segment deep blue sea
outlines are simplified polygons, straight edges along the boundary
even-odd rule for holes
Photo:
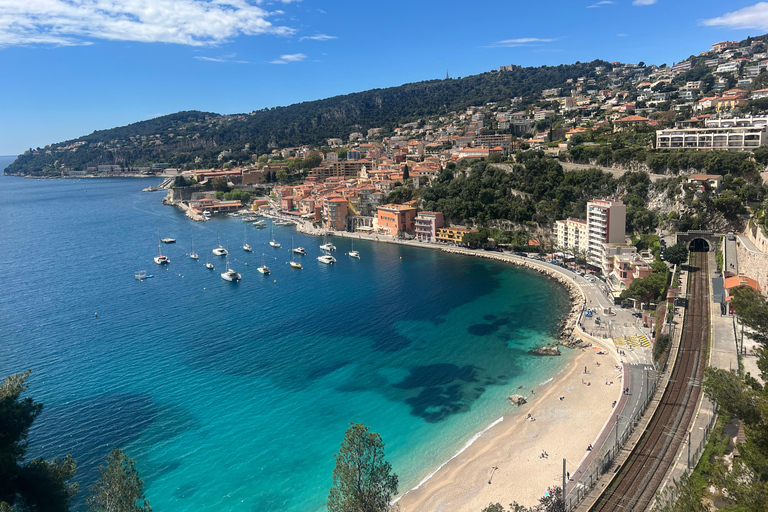
[[[196,224],[160,202],[163,193],[141,193],[141,189],[160,180],[119,179],[33,180],[2,176],[0,182],[2,233],[0,240],[0,376],[32,368],[29,394],[46,405],[30,433],[30,455],[52,458],[71,453],[78,461],[82,495],[76,509],[82,510],[85,495],[110,449],[119,446],[136,461],[150,503],[158,511],[318,511],[324,509],[336,453],[349,422],[362,422],[383,435],[388,459],[400,477],[401,491],[409,489],[462,448],[476,434],[502,415],[514,414],[504,399],[522,385],[526,390],[552,377],[567,363],[566,358],[537,358],[525,351],[549,340],[567,305],[567,295],[558,285],[524,269],[432,250],[359,241],[360,261],[344,256],[350,241],[336,238],[338,264],[328,267],[317,262],[320,239],[296,233],[293,227],[274,227],[282,250],[267,246],[271,230],[257,230],[229,217]],[[233,256],[231,266],[244,275],[236,285],[220,279],[224,260],[212,256],[218,230]],[[162,269],[153,263],[158,235],[176,238],[178,243],[161,247],[172,263]],[[307,249],[302,271],[288,267],[291,240]],[[268,278],[256,272],[263,252],[273,273]],[[136,270],[146,270],[155,277],[140,282],[133,277]],[[202,261],[189,259],[191,235]],[[245,230],[254,254],[241,250]],[[202,263],[211,258],[217,270],[207,270]]]

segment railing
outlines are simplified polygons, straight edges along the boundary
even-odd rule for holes
[[[614,438],[611,446],[606,446],[611,436],[607,437],[602,447],[592,447],[599,450],[599,454],[579,476],[575,484],[567,494],[565,501],[567,511],[573,510],[586,496],[597,483],[601,476],[609,472],[610,468],[617,456],[629,439],[654,396],[656,391],[659,380],[658,376],[650,385],[643,403],[636,413],[629,420],[619,415],[611,427],[616,431],[618,425],[621,430],[620,434]]]

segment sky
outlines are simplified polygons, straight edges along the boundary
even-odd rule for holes
[[[470,3],[451,0],[390,0],[386,2],[323,0],[0,0],[0,155],[16,155],[29,148],[76,138],[96,130],[115,127],[183,110],[197,110],[231,114],[424,80],[477,74],[509,64],[531,66],[564,64],[595,59],[668,65],[710,48],[712,43],[768,33],[768,2],[745,0],[553,0],[542,2],[488,0]]]

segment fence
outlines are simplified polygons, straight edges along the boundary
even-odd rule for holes
[[[567,511],[572,510],[589,492],[596,484],[601,476],[607,473],[620,451],[629,439],[654,396],[659,382],[659,376],[652,383],[641,406],[635,414],[628,419],[618,416],[612,427],[619,436],[608,436],[601,447],[592,447],[598,450],[599,455],[592,461],[578,478],[575,484],[567,494],[565,499]]]

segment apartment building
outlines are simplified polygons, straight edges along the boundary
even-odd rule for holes
[[[442,212],[433,212],[423,211],[418,213],[415,219],[415,233],[417,240],[424,242],[435,242],[436,238],[437,230],[444,226],[444,217]]]
[[[345,231],[347,219],[348,209],[347,200],[339,196],[332,196],[325,199],[323,203],[323,212],[325,219],[325,225],[326,229],[338,231]]]
[[[377,220],[379,230],[394,237],[402,233],[413,232],[415,223],[416,211],[416,206],[393,204],[388,204],[377,207]]]
[[[570,251],[577,253],[588,250],[588,235],[587,222],[579,219],[571,218],[567,218],[569,219],[556,221],[556,231],[557,247],[562,250]]]
[[[589,264],[604,270],[606,276],[612,268],[605,272],[604,263],[606,250],[604,244],[623,244],[625,240],[626,224],[626,206],[622,201],[604,200],[594,200],[587,203],[588,259]]]
[[[657,130],[656,149],[674,149],[738,151],[751,151],[766,143],[767,130],[765,126],[755,126],[753,127],[739,127],[721,128],[707,127],[703,128],[671,129]]]
[[[437,242],[453,244],[462,244],[464,235],[468,233],[477,232],[477,230],[462,228],[439,228],[436,233],[436,240]]]

